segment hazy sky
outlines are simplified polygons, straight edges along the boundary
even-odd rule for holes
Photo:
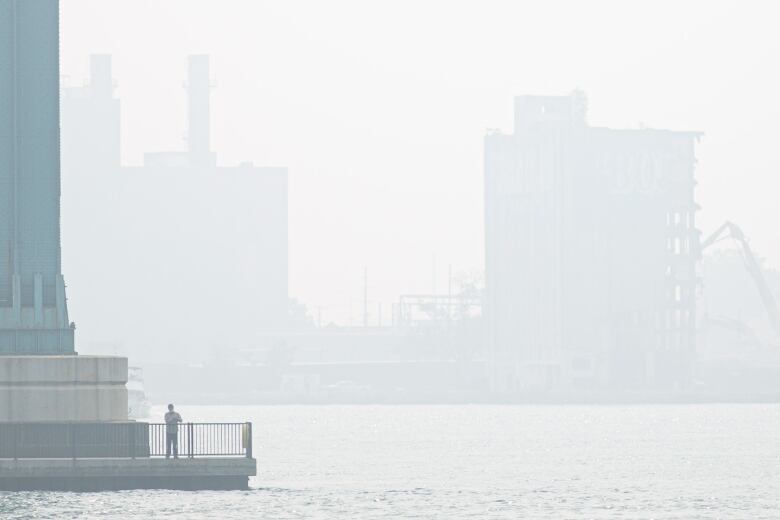
[[[777,267],[780,256],[776,203],[780,158],[777,153],[780,79],[776,63],[780,39],[775,36],[778,14],[774,2],[542,1],[425,2],[202,0],[62,0],[62,72],[68,85],[79,85],[86,79],[89,53],[113,53],[114,73],[122,103],[123,157],[126,164],[140,164],[144,151],[182,148],[186,121],[184,84],[187,54],[210,53],[216,88],[213,97],[213,143],[224,165],[250,159],[261,165],[287,165],[290,170],[290,294],[322,309],[326,319],[344,318],[351,299],[356,322],[360,313],[363,265],[369,268],[371,301],[393,302],[400,293],[432,291],[435,254],[438,289],[445,289],[448,263],[457,271],[483,268],[482,139],[488,127],[511,131],[513,94],[563,94],[580,87],[589,97],[590,124],[615,127],[645,126],[706,132],[698,149],[699,226],[706,234],[727,218],[738,222],[752,239],[755,250]],[[83,186],[83,196],[100,196]]]

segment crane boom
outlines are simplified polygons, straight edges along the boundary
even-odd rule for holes
[[[780,313],[775,299],[767,283],[762,270],[742,230],[736,224],[727,221],[708,237],[700,243],[700,249],[701,251],[723,238],[731,237],[739,243],[741,247],[746,268],[751,276],[757,288],[771,325],[776,335],[780,337]],[[728,234],[724,236],[724,232],[728,232]]]

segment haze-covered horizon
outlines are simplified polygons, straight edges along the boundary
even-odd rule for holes
[[[0,517],[243,518],[267,515],[288,518],[507,518],[528,517],[777,518],[780,409],[780,241],[775,241],[778,89],[776,14],[768,2],[483,1],[369,2],[354,0],[0,0]]]
[[[777,266],[780,250],[773,224],[774,196],[769,182],[780,161],[773,152],[779,106],[774,102],[780,79],[770,64],[779,47],[767,4],[734,2],[629,4],[622,2],[470,3],[256,2],[64,0],[61,7],[61,70],[65,86],[81,85],[87,78],[90,53],[112,53],[118,97],[122,100],[122,155],[125,165],[141,164],[143,152],[184,149],[186,55],[210,53],[216,88],[212,96],[212,141],[223,165],[252,160],[256,165],[289,167],[290,295],[323,312],[324,320],[347,324],[351,301],[355,323],[362,319],[363,269],[368,267],[371,308],[396,301],[399,294],[442,292],[449,272],[483,270],[483,137],[491,127],[512,133],[512,96],[526,94],[565,94],[578,87],[588,95],[590,125],[620,128],[648,127],[706,132],[697,149],[698,226],[706,235],[726,219],[738,222],[769,266]],[[70,285],[74,320],[80,321],[79,284],[73,278],[72,228],[63,212],[65,276]],[[81,197],[99,196],[86,185],[77,187]]]

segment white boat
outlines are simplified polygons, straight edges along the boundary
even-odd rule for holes
[[[128,417],[131,419],[141,419],[148,418],[150,413],[151,405],[145,394],[143,376],[143,370],[139,367],[128,367],[128,381],[127,385],[128,395]]]

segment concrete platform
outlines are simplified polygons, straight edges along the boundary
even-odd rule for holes
[[[248,488],[248,477],[256,475],[256,459],[235,456],[234,458],[194,458],[166,459],[162,458],[122,459],[109,458],[101,459],[0,459],[0,490],[9,491],[39,490],[76,491],[99,491],[128,489],[239,490]]]
[[[0,356],[0,422],[69,421],[127,421],[127,358],[108,356],[87,356],[69,355],[65,356]]]

